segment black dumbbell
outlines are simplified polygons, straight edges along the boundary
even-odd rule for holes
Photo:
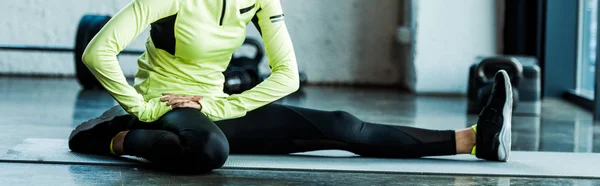
[[[256,49],[256,52],[252,58],[246,56],[238,57],[232,57],[227,69],[223,74],[224,74],[226,81],[224,85],[224,92],[228,94],[237,94],[250,89],[254,87],[264,80],[267,77],[262,77],[259,73],[259,66],[264,56],[264,50],[262,44],[257,40],[250,38],[246,38],[243,45],[247,45],[251,46]]]
[[[520,62],[516,58],[508,57],[492,57],[481,59],[478,64],[475,70],[473,86],[477,88],[476,101],[479,107],[478,109],[482,109],[486,105],[491,94],[492,89],[494,82],[494,75],[500,70],[504,70],[508,73],[510,78],[513,91],[513,108],[516,108],[519,99],[518,96],[518,87],[521,80],[523,76],[523,68]]]

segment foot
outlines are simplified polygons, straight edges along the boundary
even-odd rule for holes
[[[477,157],[491,161],[498,161],[505,162],[509,159],[511,148],[511,129],[512,115],[513,97],[512,88],[508,74],[503,70],[501,70],[495,74],[495,80],[491,95],[486,106],[484,107],[479,116],[477,125],[476,144],[476,148],[475,153]]]
[[[100,117],[92,119],[81,124],[73,130],[69,138],[69,148],[75,152],[92,154],[105,155],[110,155],[110,144],[113,137],[126,128],[126,127],[117,126],[112,122],[115,117],[126,114],[120,106],[115,106],[102,114]]]

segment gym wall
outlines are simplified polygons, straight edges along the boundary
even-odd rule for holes
[[[468,70],[470,65],[475,62],[475,57],[479,55],[491,55],[497,53],[497,24],[496,9],[496,0],[416,0],[417,35],[415,53],[415,65],[417,78],[416,91],[420,93],[437,93],[466,94],[467,87]]]
[[[286,16],[287,23],[297,54],[300,70],[305,72],[311,82],[330,83],[391,84],[402,81],[399,74],[405,74],[394,54],[396,26],[399,19],[400,0],[327,0],[282,0]],[[20,0],[3,2],[0,23],[0,43],[15,45],[19,44],[49,46],[73,46],[78,21],[85,14],[113,14],[127,4],[129,0]],[[73,54],[34,53],[0,51],[0,74],[41,75],[73,76],[74,72]],[[136,70],[136,58],[131,56],[121,56],[120,61],[125,75],[132,76]],[[146,32],[129,47],[132,49],[142,49],[148,34]],[[258,33],[253,27],[249,31],[250,36],[259,37]]]

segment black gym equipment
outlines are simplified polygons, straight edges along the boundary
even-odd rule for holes
[[[251,46],[256,49],[255,57],[250,58],[245,56],[239,57],[232,57],[228,67],[224,73],[225,78],[224,91],[229,94],[237,94],[241,93],[246,90],[248,90],[262,82],[266,77],[259,75],[259,65],[263,58],[264,54],[264,49],[259,41],[251,38],[246,38],[243,45],[247,45]]]
[[[268,74],[260,74],[259,66],[264,57],[264,49],[262,45],[258,40],[251,38],[246,38],[242,46],[247,45],[255,48],[256,52],[252,58],[246,56],[236,57],[232,57],[228,67],[224,73],[225,78],[224,91],[229,94],[238,94],[250,89],[254,87],[263,81],[268,77]],[[300,84],[302,85],[306,84],[307,80],[305,73],[300,73]]]
[[[518,100],[518,90],[519,82],[522,77],[522,73],[523,69],[520,63],[514,58],[494,57],[489,58],[484,58],[479,61],[476,66],[472,72],[472,78],[468,79],[473,82],[468,84],[473,86],[469,87],[470,98],[475,98],[475,100],[478,105],[477,110],[481,110],[486,104],[491,93],[492,88],[494,83],[494,74],[500,70],[505,70],[509,75],[513,89],[513,99]],[[517,101],[513,101],[513,109],[516,108]]]
[[[541,111],[541,96],[540,69],[535,58],[523,56],[492,56],[490,57],[479,57],[477,61],[471,66],[469,74],[467,95],[468,99],[468,113],[473,114],[478,114],[488,101],[493,85],[495,73],[501,70],[507,71],[511,80],[513,91],[513,113],[533,115],[539,115]]]
[[[73,52],[75,58],[76,76],[78,81],[83,88],[87,90],[92,90],[97,89],[102,90],[104,88],[88,69],[82,61],[82,57],[86,47],[92,39],[103,27],[111,18],[111,16],[103,15],[84,15],[79,23],[75,40],[75,48],[57,47],[23,46],[16,46],[0,45],[0,50],[34,52]],[[261,75],[259,72],[259,66],[264,56],[264,50],[262,45],[258,40],[247,38],[243,44],[255,47],[257,51],[253,58],[243,57],[233,57],[226,71],[223,73],[226,78],[224,86],[224,91],[229,94],[236,94],[250,89],[262,82],[268,75]],[[141,55],[146,51],[124,50],[118,55]],[[308,82],[305,73],[300,73],[300,81],[302,86]]]

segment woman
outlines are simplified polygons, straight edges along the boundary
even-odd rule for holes
[[[495,161],[507,161],[510,151],[510,131],[512,104],[510,84],[505,71],[497,73],[494,92],[487,107],[483,110],[478,122],[474,127],[456,131],[440,131],[367,123],[343,111],[330,112],[273,104],[277,100],[297,90],[299,86],[299,81],[296,60],[291,40],[288,34],[279,0],[134,0],[112,18],[90,43],[83,57],[85,64],[119,104],[99,117],[78,126],[72,133],[69,140],[69,146],[74,152],[110,155],[131,155],[145,158],[160,168],[176,171],[192,172],[213,170],[222,166],[230,153],[281,154],[324,149],[344,149],[363,156],[401,158],[475,153],[480,158]],[[228,95],[223,92],[224,77],[222,73],[226,68],[233,52],[242,45],[246,35],[246,27],[250,22],[254,23],[262,35],[272,72],[270,77],[258,86],[241,94]],[[134,87],[127,84],[116,57],[137,36],[149,26],[152,33],[146,44],[146,51],[138,60],[139,69]]]

